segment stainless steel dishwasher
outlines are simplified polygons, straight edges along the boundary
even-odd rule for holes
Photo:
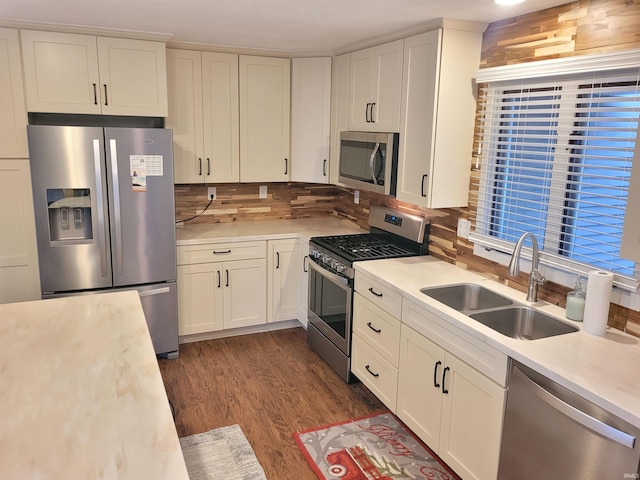
[[[500,480],[558,479],[567,480],[609,480],[638,479],[640,470],[640,430],[518,362],[512,361],[503,432],[498,478]]]

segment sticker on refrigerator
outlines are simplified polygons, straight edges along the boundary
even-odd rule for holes
[[[132,181],[132,192],[146,192],[147,161],[147,156],[141,155],[130,155],[130,173]]]

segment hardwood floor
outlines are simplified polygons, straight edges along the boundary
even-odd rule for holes
[[[302,327],[285,330],[180,345],[180,357],[176,360],[159,360],[160,367],[168,395],[175,408],[177,432],[181,437],[232,424],[239,424],[254,450],[269,480],[303,480],[316,478],[294,441],[292,434],[297,431],[384,411],[386,407],[360,383],[348,385],[306,344],[306,332]]]

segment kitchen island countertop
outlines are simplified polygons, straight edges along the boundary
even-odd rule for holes
[[[179,246],[230,241],[269,240],[282,238],[301,237],[308,239],[315,236],[367,233],[350,220],[343,220],[337,217],[320,217],[318,218],[256,221],[252,222],[242,222],[178,225],[176,229],[177,245]]]
[[[137,480],[143,478],[189,480],[164,387],[139,297],[134,290],[0,305],[0,391],[0,410],[2,414],[0,433],[0,476],[4,479],[48,478],[65,478]]]
[[[566,320],[564,308],[541,301],[534,304],[525,302],[525,294],[484,276],[466,270],[428,256],[397,259],[376,260],[355,263],[356,275],[360,273],[371,276],[409,300],[445,319],[452,325],[539,372],[630,423],[640,428],[640,375],[637,370],[640,363],[640,339],[610,327],[603,337],[587,334],[581,330],[573,333],[528,341],[511,338],[503,335],[421,293],[420,288],[468,282],[479,283],[520,303],[529,305],[581,329],[583,323]],[[428,335],[426,328],[423,334]]]

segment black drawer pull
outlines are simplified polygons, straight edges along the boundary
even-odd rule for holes
[[[219,251],[214,250],[213,253],[214,255],[221,254],[227,254],[231,253],[231,249],[227,249],[229,250]]]
[[[224,286],[229,287],[229,270],[227,269],[225,270],[226,274],[226,285]]]
[[[435,388],[440,388],[440,384],[437,383],[437,374],[438,368],[442,363],[441,361],[437,361],[435,364],[434,369],[433,383]]]
[[[368,322],[367,325],[370,329],[377,333],[381,333],[381,329],[377,329],[373,327],[371,322]]]
[[[219,270],[217,272],[217,287],[220,288],[221,286],[221,274]]]
[[[370,292],[376,296],[379,297],[383,297],[383,293],[378,293],[374,291],[373,287],[371,287],[369,288],[369,292]]]
[[[94,105],[96,105],[98,104],[97,99],[97,87],[96,83],[93,83],[94,101]]]
[[[445,367],[442,378],[442,390],[443,394],[448,394],[449,392],[445,387],[445,380],[447,371],[451,370],[450,369],[449,367]]]
[[[371,370],[369,365],[366,365],[365,368],[374,378],[378,378],[379,376],[379,374],[377,373],[375,373]]]
[[[108,106],[108,99],[107,86],[108,85],[104,84],[105,101],[104,105],[107,106]]]

